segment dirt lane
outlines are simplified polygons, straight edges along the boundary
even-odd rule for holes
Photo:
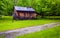
[[[59,26],[60,24],[56,23],[49,23],[51,24],[46,24],[37,26],[29,27],[19,29],[7,31],[5,32],[0,32],[0,35],[2,35],[3,33],[4,37],[5,38],[15,38],[15,36],[19,36],[20,35],[29,33],[34,32],[36,32],[42,30],[49,28],[56,27],[54,26]]]

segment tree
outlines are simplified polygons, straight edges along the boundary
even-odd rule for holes
[[[5,15],[12,15],[13,11],[13,7],[14,5],[19,6],[23,6],[30,7],[34,8],[37,13],[38,13],[43,17],[46,15],[50,16],[51,15],[60,15],[60,0],[15,0],[11,1],[13,0],[0,0],[0,14]],[[17,3],[15,5],[14,1]]]

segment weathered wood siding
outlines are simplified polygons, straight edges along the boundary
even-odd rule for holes
[[[37,14],[33,12],[23,12],[15,11],[16,17],[16,18],[21,19],[30,19],[35,18]]]
[[[24,17],[24,13],[20,12],[19,15],[20,17]]]
[[[36,17],[37,14],[36,13],[32,13],[31,17],[32,15],[32,17]]]
[[[30,14],[29,13],[25,13],[25,17],[28,17],[26,18],[30,17]]]

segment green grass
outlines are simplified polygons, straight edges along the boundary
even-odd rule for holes
[[[51,18],[60,18],[60,16],[48,16]],[[47,15],[46,17],[48,17]]]
[[[52,28],[49,29],[43,30],[42,31],[33,33],[21,35],[22,36],[18,36],[15,38],[60,38],[60,26]]]
[[[5,36],[4,35],[0,35],[0,38],[4,38]]]
[[[53,23],[51,22],[56,22],[60,21],[60,20],[50,20],[46,19],[34,20],[14,20],[12,23],[12,16],[2,16],[4,17],[0,18],[0,32],[3,31],[11,30],[16,29],[27,27],[39,25],[44,24]]]

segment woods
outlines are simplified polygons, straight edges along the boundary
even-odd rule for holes
[[[31,7],[35,9],[36,12],[42,16],[53,16],[51,15],[57,16],[55,15],[59,16],[60,14],[60,0],[16,0],[16,5],[19,6]],[[14,1],[15,0],[0,0],[0,15],[12,15],[13,13]]]

